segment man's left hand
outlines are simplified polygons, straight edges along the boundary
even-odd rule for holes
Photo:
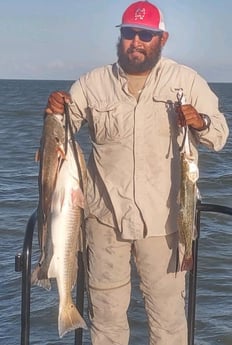
[[[179,124],[181,127],[184,126],[190,126],[194,129],[199,130],[203,129],[205,125],[204,121],[201,116],[194,107],[190,104],[186,104],[184,105],[180,105],[178,108]]]

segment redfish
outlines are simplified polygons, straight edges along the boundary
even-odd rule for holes
[[[46,213],[46,226],[41,229],[46,232],[46,236],[41,236],[42,240],[41,245],[41,256],[39,262],[32,274],[32,283],[43,287],[47,289],[51,288],[50,278],[55,278],[57,283],[59,298],[59,307],[58,326],[59,336],[63,337],[65,333],[80,327],[86,329],[86,324],[73,302],[71,292],[76,282],[78,269],[77,252],[81,249],[80,236],[81,228],[84,218],[84,193],[83,186],[85,186],[86,176],[86,169],[84,156],[78,144],[67,140],[63,150],[64,156],[57,155],[58,162],[48,168],[43,162],[41,177],[48,172],[48,169],[55,169],[55,184],[54,181],[54,172],[49,177],[47,176],[49,188],[49,203],[45,204],[45,209],[39,212]],[[75,151],[76,149],[77,157],[76,162]],[[48,152],[42,152],[45,156]],[[40,202],[39,207],[44,204]],[[48,115],[52,117],[57,115]],[[40,192],[43,193],[43,187]]]

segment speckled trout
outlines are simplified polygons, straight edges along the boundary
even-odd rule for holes
[[[196,206],[198,195],[198,189],[196,183],[199,177],[199,171],[196,162],[195,158],[192,153],[190,147],[189,134],[189,130],[188,125],[182,128],[184,136],[180,158],[181,170],[181,180],[179,198],[180,207],[179,214],[178,222],[179,232],[179,239],[180,243],[184,246],[184,255],[183,260],[181,264],[181,271],[187,271],[191,270],[193,265],[192,246],[192,242],[195,235],[195,222]],[[179,89],[177,95],[178,102],[181,106],[186,103],[184,95],[182,89]]]
[[[198,179],[199,174],[197,166],[192,155],[185,151],[181,153],[180,163],[181,161],[181,173],[180,200],[180,206],[178,224],[179,222],[179,237],[180,243],[184,245],[184,255],[181,267],[182,272],[186,270],[188,271],[192,269],[193,262],[192,251],[192,241],[194,237],[195,231],[195,219],[197,196],[198,192],[196,182]]]
[[[32,274],[32,282],[47,289],[51,288],[50,278],[56,278],[59,295],[59,307],[58,326],[59,336],[63,337],[66,333],[79,327],[86,328],[85,321],[81,316],[73,302],[71,291],[75,284],[78,270],[77,253],[80,248],[80,229],[83,222],[84,195],[81,186],[85,184],[86,174],[86,169],[84,157],[79,145],[75,143],[75,148],[69,140],[66,145],[65,154],[65,158],[58,157],[58,165],[57,174],[51,197],[50,210],[47,212],[46,227],[42,230],[47,232],[46,236],[42,236],[41,256],[38,264]],[[75,159],[74,150],[76,150],[78,158],[78,163]],[[46,165],[42,168],[46,170],[48,167]]]

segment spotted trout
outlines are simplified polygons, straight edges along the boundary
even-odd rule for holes
[[[195,231],[195,217],[196,211],[197,193],[197,189],[196,182],[198,178],[198,168],[195,162],[193,157],[183,152],[181,155],[181,175],[180,198],[180,206],[178,224],[179,222],[179,235],[180,243],[184,245],[185,250],[183,260],[181,266],[182,271],[186,270],[188,271],[192,269],[193,262],[192,251],[192,241],[194,237]]]
[[[68,140],[62,148],[65,156],[56,155],[58,162],[55,162],[54,167],[48,166],[43,161],[42,165],[43,174],[39,177],[49,174],[48,169],[56,169],[56,174],[55,183],[53,186],[51,194],[51,201],[48,205],[49,209],[45,209],[46,217],[46,226],[42,226],[42,232],[46,231],[46,235],[41,236],[41,255],[39,261],[32,274],[32,283],[50,290],[51,286],[50,278],[55,278],[57,283],[59,299],[58,331],[61,338],[68,332],[77,328],[86,328],[86,324],[73,302],[71,293],[76,281],[78,269],[77,252],[81,249],[80,242],[80,230],[83,223],[84,213],[84,198],[83,191],[81,187],[85,185],[86,173],[86,169],[84,157],[79,145]],[[42,156],[50,155],[45,150]],[[75,158],[75,150],[76,150],[78,161]],[[49,181],[49,185],[52,185],[52,181]],[[40,208],[43,203],[39,203]],[[39,212],[44,214],[44,210]],[[41,191],[43,194],[43,187]],[[48,133],[48,136],[52,134]]]
[[[196,183],[199,177],[199,171],[196,162],[195,158],[192,153],[190,148],[189,135],[189,130],[188,126],[183,127],[184,137],[183,148],[180,155],[181,175],[180,189],[179,196],[179,203],[180,205],[178,221],[179,235],[179,239],[180,243],[184,246],[184,255],[183,260],[181,264],[181,271],[187,271],[191,270],[193,265],[192,246],[192,242],[195,236],[195,224],[196,206],[198,195],[198,189]],[[177,98],[181,104],[184,104],[185,102],[182,91],[180,91]]]

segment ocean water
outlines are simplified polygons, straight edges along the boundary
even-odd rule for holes
[[[33,160],[39,144],[42,126],[42,116],[49,92],[60,89],[68,90],[72,83],[71,81],[46,81],[0,80],[0,159],[1,163],[0,174],[0,237],[1,241],[0,260],[0,345],[15,345],[20,344],[21,284],[21,273],[15,272],[14,263],[15,255],[22,250],[25,229],[29,217],[36,207],[38,200],[38,188],[37,184],[38,164]],[[215,213],[203,213],[201,220],[201,233],[199,245],[195,345],[232,345],[232,329],[231,325],[232,315],[232,217]],[[201,149],[199,162],[200,172],[199,185],[203,202],[228,206],[232,207],[232,135],[229,139],[224,149],[217,153]],[[50,293],[40,288],[33,287],[31,298],[31,324],[30,345],[42,344],[46,345],[57,344],[74,345],[74,336],[73,332],[66,335],[61,341],[58,337],[57,327],[58,295],[55,287]],[[133,270],[133,290],[129,314],[131,329],[131,345],[146,345],[148,340],[145,314],[137,277]],[[226,83],[209,84],[218,96],[220,101],[220,109],[224,112],[232,132],[232,84]],[[90,148],[86,129],[81,132],[79,140],[87,156]],[[84,331],[83,344],[90,345],[89,331]],[[36,239],[33,255],[37,255]]]

